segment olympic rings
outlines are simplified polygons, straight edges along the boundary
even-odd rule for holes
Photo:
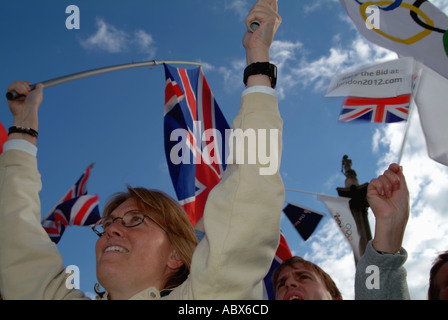
[[[448,29],[444,34],[443,38],[443,42],[444,46],[447,56],[448,56]]]
[[[446,30],[434,27],[424,23],[424,22],[420,20],[418,16],[415,12],[411,12],[410,14],[414,21],[422,27],[432,31],[438,32],[443,34],[443,43],[445,51],[448,57],[448,29]],[[416,0],[414,4],[415,7],[420,8],[420,7],[423,3],[427,1],[428,0]]]
[[[393,10],[401,6],[403,0],[397,0],[388,6],[384,8],[379,7],[380,9],[385,11],[389,11]],[[355,0],[358,4],[363,5],[363,3],[358,0]]]
[[[348,222],[345,227],[342,228],[343,233],[347,236],[345,237],[351,236],[352,234],[352,227]]]
[[[350,241],[352,241],[353,237],[352,236],[352,229],[351,231],[352,227],[351,224],[347,223],[345,227],[342,227],[341,225],[341,230],[342,230],[346,238]]]
[[[352,233],[352,225],[349,223],[346,224],[344,228],[342,225],[342,222],[339,217],[341,216],[338,214],[337,213],[334,217],[335,220],[338,225],[346,238],[347,238],[348,241],[352,241],[353,240]]]
[[[428,25],[421,21],[418,16],[417,13],[414,12],[410,12],[411,16],[415,22],[424,28],[441,33],[445,33],[448,30],[444,30],[437,28],[436,28],[433,26]],[[427,1],[428,0],[417,0],[414,4],[415,7],[420,8],[420,7],[423,3]]]
[[[373,28],[372,30],[385,37],[393,41],[409,45],[413,44],[421,40],[433,32],[431,30],[427,29],[407,39],[403,39],[391,36],[385,33],[379,29]],[[390,4],[393,4],[394,1],[387,0],[389,1],[370,1],[363,3],[360,7],[360,11],[361,15],[365,21],[369,21],[367,18],[366,11],[367,7],[373,5],[382,6]],[[422,11],[418,8],[413,5],[406,3],[401,3],[399,7],[403,7],[415,12],[419,15],[422,16],[426,23],[431,26],[434,26],[434,22]]]

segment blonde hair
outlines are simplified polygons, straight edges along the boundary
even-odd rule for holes
[[[193,253],[198,243],[194,229],[185,212],[179,203],[170,196],[162,191],[143,188],[134,188],[127,185],[127,191],[117,193],[109,200],[104,209],[103,216],[109,216],[116,208],[129,199],[135,199],[138,205],[143,212],[147,212],[162,226],[166,229],[169,241],[176,251],[180,258],[184,263],[177,272],[170,275],[165,281],[164,289],[170,289],[178,286],[184,282],[189,275]]]

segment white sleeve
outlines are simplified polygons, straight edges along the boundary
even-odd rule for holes
[[[273,96],[276,97],[276,90],[266,86],[259,85],[257,86],[253,86],[246,89],[242,92],[242,97],[246,96],[247,94],[254,93],[265,93]]]
[[[19,139],[12,139],[14,140],[9,140],[4,143],[3,148],[3,152],[5,152],[9,150],[18,150],[26,152],[36,157],[37,153],[37,147],[31,143],[25,140]]]

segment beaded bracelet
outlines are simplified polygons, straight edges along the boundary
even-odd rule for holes
[[[35,130],[31,128],[29,128],[18,126],[13,126],[9,128],[8,135],[9,135],[13,133],[22,133],[30,135],[37,138],[38,136],[38,132]]]

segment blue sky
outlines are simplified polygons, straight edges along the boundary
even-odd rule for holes
[[[243,89],[242,76],[245,60],[242,38],[245,31],[244,19],[254,1],[233,0],[111,1],[41,1],[1,1],[0,8],[0,30],[4,44],[0,53],[0,86],[5,88],[16,79],[37,82],[80,71],[112,65],[149,60],[181,60],[202,62],[205,75],[226,118],[230,123],[238,111],[240,95]],[[404,130],[404,125],[345,124],[337,122],[343,99],[323,97],[332,76],[351,67],[397,58],[394,53],[370,44],[356,31],[339,2],[334,0],[281,0],[278,7],[283,20],[271,50],[272,61],[279,67],[278,95],[284,124],[284,143],[281,173],[286,187],[337,196],[336,187],[344,187],[344,175],[340,172],[342,156],[346,154],[351,158],[361,184],[369,181],[385,170],[390,162],[397,161]],[[43,182],[41,196],[43,217],[90,164],[95,162],[88,188],[89,192],[99,194],[101,207],[113,192],[124,190],[126,184],[161,189],[175,196],[166,163],[163,146],[164,68],[159,66],[152,69],[142,68],[115,72],[75,81],[46,89],[40,112],[38,151],[39,168]],[[448,169],[428,158],[424,139],[415,112],[402,162],[411,192],[412,212],[403,246],[410,252],[407,267],[412,299],[425,299],[430,265],[437,252],[448,249],[448,243],[440,241],[448,236],[447,215]],[[327,214],[312,237],[305,243],[284,216],[282,228],[292,251],[322,266],[335,280],[346,299],[353,299],[354,262],[351,250],[324,206],[315,196],[287,191],[286,199]],[[65,265],[76,265],[80,268],[81,290],[92,293],[95,280],[94,235],[89,228],[72,227],[65,232],[59,246]],[[66,7],[73,4],[80,8],[80,30],[66,29]],[[13,122],[5,101],[0,111],[0,120],[6,128]],[[447,13],[448,5],[439,0],[431,2]],[[369,213],[373,233],[374,221]]]

